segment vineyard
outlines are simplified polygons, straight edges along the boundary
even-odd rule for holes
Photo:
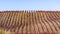
[[[53,12],[49,11],[51,12],[47,11],[38,11],[32,12],[24,11],[26,12],[22,11],[6,11],[4,12],[0,12],[0,34],[60,34],[60,12],[58,11],[59,12],[55,11],[57,12],[51,11]]]

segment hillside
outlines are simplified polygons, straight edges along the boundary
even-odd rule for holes
[[[49,11],[40,11],[30,12],[24,11],[26,12],[22,11],[6,11],[4,12],[0,12],[0,34],[60,34],[60,12],[58,11],[59,12]]]

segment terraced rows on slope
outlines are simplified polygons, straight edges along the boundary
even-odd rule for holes
[[[60,34],[60,12],[53,12],[55,11],[51,12],[45,11],[46,12],[42,11],[30,12],[25,11],[27,12],[21,11],[20,12],[18,11],[14,12],[16,11],[12,12],[13,11],[9,12],[7,11],[5,12],[0,12],[0,34]]]

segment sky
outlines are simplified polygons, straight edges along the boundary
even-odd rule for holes
[[[60,0],[0,0],[0,10],[60,10]]]

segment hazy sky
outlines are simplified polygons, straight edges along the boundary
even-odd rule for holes
[[[60,10],[60,0],[0,0],[0,10]]]

